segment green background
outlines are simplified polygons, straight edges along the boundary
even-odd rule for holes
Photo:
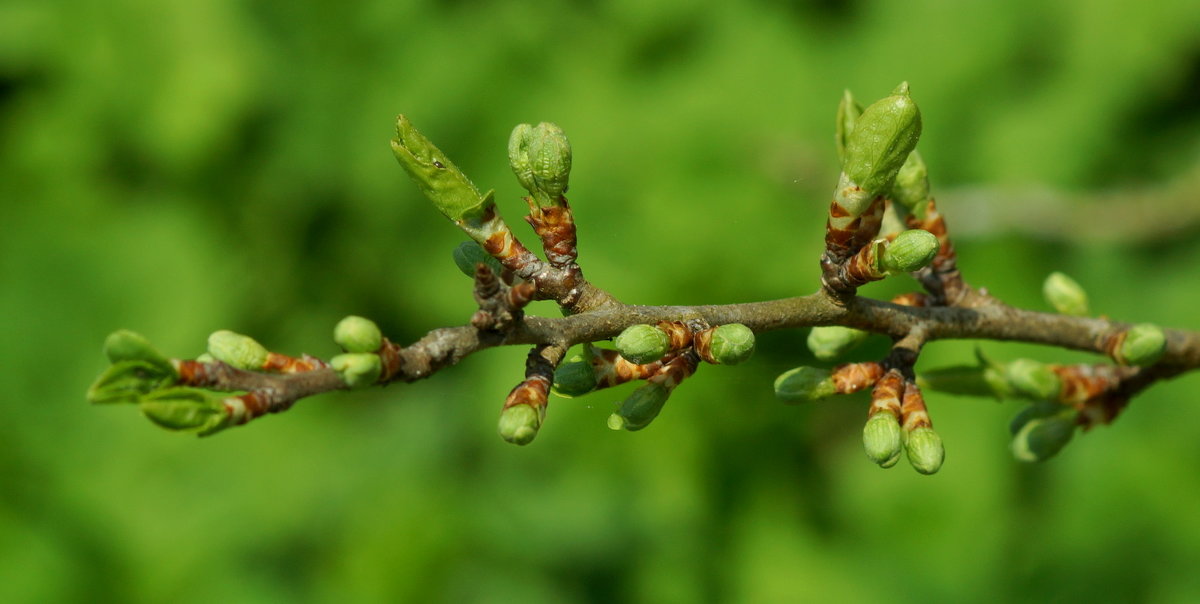
[[[1065,270],[1088,287],[1096,313],[1196,330],[1200,132],[1200,5],[1191,0],[1145,3],[737,1],[707,5],[670,1],[486,2],[9,1],[0,6],[0,368],[0,601],[246,602],[680,602],[1102,600],[1192,603],[1200,598],[1200,418],[1195,375],[1153,387],[1114,424],[1083,435],[1047,465],[1027,466],[1010,459],[1007,424],[1018,405],[932,394],[929,409],[947,448],[947,464],[935,477],[874,467],[861,453],[862,399],[791,408],[772,399],[772,377],[810,359],[800,331],[763,335],[756,358],[743,368],[702,367],[643,433],[611,433],[604,420],[626,390],[552,401],[546,425],[531,447],[512,447],[494,435],[500,403],[521,375],[524,349],[489,350],[422,383],[306,399],[290,412],[203,440],[159,431],[128,407],[88,408],[83,392],[106,364],[99,349],[106,334],[121,327],[141,331],[171,356],[194,357],[219,327],[250,333],[277,351],[332,356],[331,326],[346,313],[371,316],[398,342],[469,319],[471,286],[449,259],[462,235],[419,196],[387,149],[395,114],[404,112],[484,189],[496,187],[501,209],[532,246],[504,149],[512,125],[550,119],[565,128],[576,152],[571,191],[587,277],[629,303],[728,303],[806,294],[816,289],[825,208],[837,175],[832,118],[843,87],[869,102],[907,79],[926,119],[921,147],[968,280],[1015,304],[1041,309],[1040,282],[1050,270]],[[995,358],[1079,362],[1089,356],[1028,346],[983,343]],[[940,342],[927,347],[918,369],[969,360],[975,342]],[[914,288],[906,278],[867,289],[879,297]],[[874,340],[854,358],[879,359],[887,343]]]

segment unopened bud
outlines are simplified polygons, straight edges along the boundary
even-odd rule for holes
[[[910,463],[915,470],[922,474],[930,475],[936,473],[943,464],[945,455],[944,448],[941,438],[931,427],[921,426],[909,433],[905,443],[905,449]]]
[[[753,354],[755,347],[755,333],[745,325],[737,323],[720,325],[712,331],[710,348],[712,359],[723,365],[737,365],[749,359]]]
[[[1012,390],[1021,395],[1037,400],[1053,401],[1058,399],[1062,387],[1060,379],[1048,365],[1040,362],[1028,359],[1017,359],[1007,364],[1004,370],[1004,376]]]
[[[901,232],[884,248],[880,259],[881,267],[889,273],[903,273],[912,272],[928,266],[936,255],[940,246],[937,237],[927,231],[916,229],[909,229]]]
[[[542,420],[542,413],[527,404],[518,404],[502,410],[498,425],[498,433],[507,442],[518,445],[526,445],[533,441],[537,434]]]
[[[371,320],[362,317],[350,315],[344,318],[335,326],[333,338],[336,343],[348,352],[357,353],[376,352],[382,347],[382,335],[378,326]]]
[[[930,190],[926,166],[918,151],[914,150],[908,156],[898,172],[893,184],[891,198],[894,203],[898,204],[919,217],[923,217]]]
[[[1052,272],[1043,283],[1043,295],[1046,301],[1059,313],[1078,316],[1085,316],[1089,313],[1087,292],[1073,279],[1061,272]]]
[[[1117,359],[1121,364],[1140,366],[1149,366],[1157,362],[1165,354],[1166,344],[1166,336],[1161,328],[1153,324],[1143,323],[1129,328],[1117,352]]]
[[[446,156],[417,130],[404,115],[397,117],[397,137],[391,141],[393,152],[398,161],[422,191],[446,217],[455,222],[481,217],[494,204],[492,191],[482,195],[470,181]]]
[[[553,391],[560,396],[567,398],[585,395],[595,389],[597,382],[595,371],[591,363],[580,356],[576,356],[569,361],[560,365],[556,370],[554,376]]]
[[[563,130],[553,123],[543,122],[534,127],[528,124],[520,124],[513,130],[509,143],[509,159],[511,168],[521,184],[531,195],[536,204],[541,207],[560,205],[561,196],[567,190],[572,160],[571,146]]]
[[[144,336],[129,330],[118,330],[107,337],[104,344],[104,353],[112,363],[130,360],[144,361],[157,367],[164,372],[174,374],[175,370],[171,362],[154,347],[150,343]]]
[[[218,360],[239,369],[250,370],[260,369],[267,361],[269,353],[265,347],[250,337],[227,330],[219,330],[211,334],[208,339],[208,353]]]
[[[503,268],[498,261],[484,250],[480,244],[474,241],[466,241],[459,244],[452,253],[454,261],[459,270],[469,277],[475,278],[477,264],[481,262],[489,266],[496,275],[502,274]]]
[[[868,106],[858,118],[847,140],[844,153],[843,172],[857,185],[874,194],[882,194],[888,190],[901,166],[915,147],[921,132],[921,119],[919,109],[909,96],[908,85],[905,81],[891,95]]]
[[[840,326],[818,326],[811,329],[806,341],[808,348],[819,361],[833,361],[860,344],[870,335],[867,331]]]
[[[382,371],[382,362],[378,354],[362,352],[360,353],[346,353],[335,356],[330,361],[330,366],[352,390],[368,387],[375,384],[378,380]]]
[[[786,403],[800,403],[820,400],[836,393],[836,386],[829,370],[815,367],[801,366],[788,371],[778,376],[774,383],[775,395]]]
[[[670,343],[670,338],[665,332],[651,325],[631,325],[615,338],[614,345],[618,352],[628,361],[637,364],[644,364],[658,360],[669,351]]]
[[[196,388],[176,387],[157,391],[147,395],[140,400],[139,407],[143,414],[154,423],[169,430],[195,432],[202,434],[211,434],[225,427],[229,417],[222,404],[223,397]]]
[[[952,366],[935,369],[923,372],[917,376],[917,385],[924,390],[932,390],[952,394],[974,396],[993,396],[997,394],[991,384],[985,377],[986,368],[973,365]]]
[[[670,395],[670,389],[658,383],[649,382],[634,391],[609,418],[607,424],[610,429],[617,430],[637,431],[643,429],[653,421],[661,411]]]
[[[1025,462],[1037,462],[1044,461],[1054,456],[1066,446],[1072,438],[1077,426],[1073,409],[1047,416],[1034,416],[1027,418],[1015,433],[1012,442],[1012,453],[1017,460]]]
[[[863,444],[867,457],[876,464],[883,465],[889,462],[895,463],[903,447],[902,429],[896,416],[888,412],[880,412],[871,416],[865,424],[863,432]]]

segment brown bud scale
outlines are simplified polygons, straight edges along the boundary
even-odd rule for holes
[[[864,362],[843,364],[835,367],[831,374],[837,394],[848,394],[860,391],[875,384],[884,374],[883,364],[876,362]]]
[[[904,394],[905,382],[903,377],[897,369],[891,369],[876,382],[872,391],[872,399],[868,417],[884,412],[890,413],[899,419],[902,413],[901,398]]]
[[[933,427],[921,392],[918,386],[909,380],[904,383],[904,390],[901,408],[902,427],[905,431],[910,432],[920,427]]]

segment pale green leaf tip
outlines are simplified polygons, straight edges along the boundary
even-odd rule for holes
[[[903,81],[892,91],[891,95],[909,96],[910,93],[909,84],[907,81]]]
[[[857,346],[867,339],[869,332],[857,329],[840,326],[820,326],[812,328],[806,340],[806,345],[817,359],[823,361],[833,361]]]
[[[1076,316],[1086,316],[1089,312],[1089,302],[1087,293],[1080,284],[1064,273],[1055,271],[1049,274],[1043,284],[1043,295],[1048,304],[1059,313]]]
[[[498,432],[502,439],[510,443],[523,446],[532,442],[536,436],[540,427],[541,419],[540,413],[530,405],[520,404],[507,408],[502,411],[498,424]]]
[[[627,423],[624,417],[615,412],[607,418],[607,427],[612,430],[617,431],[625,429]]]
[[[1011,388],[1018,393],[1030,398],[1037,400],[1053,401],[1058,399],[1061,391],[1061,380],[1047,364],[1028,359],[1018,359],[1009,363],[1004,370],[1004,376]]]
[[[374,385],[382,374],[382,361],[378,354],[367,352],[353,352],[337,355],[330,360],[330,366],[350,389],[360,389]]]
[[[209,335],[207,352],[218,360],[236,368],[247,370],[256,370],[261,368],[267,360],[269,353],[265,347],[250,337],[227,330],[219,330]]]
[[[1015,459],[1029,463],[1046,461],[1060,452],[1071,440],[1077,427],[1073,412],[1059,412],[1049,415],[1027,414],[1023,412],[1018,419],[1024,415],[1025,419],[1015,431],[1011,446],[1012,453]]]
[[[774,388],[777,398],[787,403],[801,403],[823,399],[836,393],[836,386],[828,369],[806,366],[801,366],[785,372],[777,377],[774,383]]]
[[[1149,366],[1159,361],[1165,352],[1167,343],[1165,332],[1156,325],[1148,323],[1142,323],[1129,328],[1119,349],[1119,361],[1125,364],[1137,366]]]

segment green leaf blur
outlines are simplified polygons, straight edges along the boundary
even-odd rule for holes
[[[586,275],[624,301],[649,304],[727,303],[805,294],[817,289],[825,212],[836,180],[835,111],[846,87],[868,105],[906,79],[925,119],[920,149],[968,280],[1015,304],[1044,309],[1039,287],[1049,271],[1064,270],[1088,289],[1093,313],[1196,330],[1200,217],[1192,194],[1200,180],[1200,100],[1196,98],[1200,4],[1187,0],[1140,3],[905,3],[739,1],[696,6],[678,0],[587,2],[305,2],[13,0],[0,5],[0,311],[5,320],[0,355],[0,602],[381,602],[1198,601],[1200,560],[1199,406],[1194,376],[1154,387],[1111,426],[1082,434],[1046,465],[1012,461],[1007,423],[1021,406],[931,393],[926,397],[947,457],[937,476],[879,469],[862,458],[860,402],[780,405],[770,387],[775,375],[813,361],[803,331],[762,335],[753,360],[735,368],[706,366],[679,387],[653,425],[637,433],[609,431],[605,419],[634,386],[569,399],[553,398],[536,442],[512,448],[494,433],[503,396],[522,378],[525,349],[491,350],[422,383],[317,397],[284,414],[201,440],[156,430],[123,406],[88,406],[85,391],[107,364],[100,344],[120,327],[142,333],[169,357],[195,357],[213,330],[229,328],[286,353],[337,354],[330,330],[345,315],[369,317],[394,341],[410,342],[432,328],[465,323],[474,309],[470,289],[450,258],[463,236],[428,203],[390,155],[394,117],[402,111],[496,202],[527,245],[536,242],[520,220],[523,193],[506,163],[508,133],[519,123],[555,122],[569,135],[574,156],[570,193]],[[972,362],[974,342],[928,345],[918,369]],[[985,342],[989,356],[1079,362],[1076,353]],[[915,286],[898,277],[861,291],[881,298]],[[882,346],[867,344],[851,360],[879,358]],[[1153,203],[1104,205],[1140,195]]]

